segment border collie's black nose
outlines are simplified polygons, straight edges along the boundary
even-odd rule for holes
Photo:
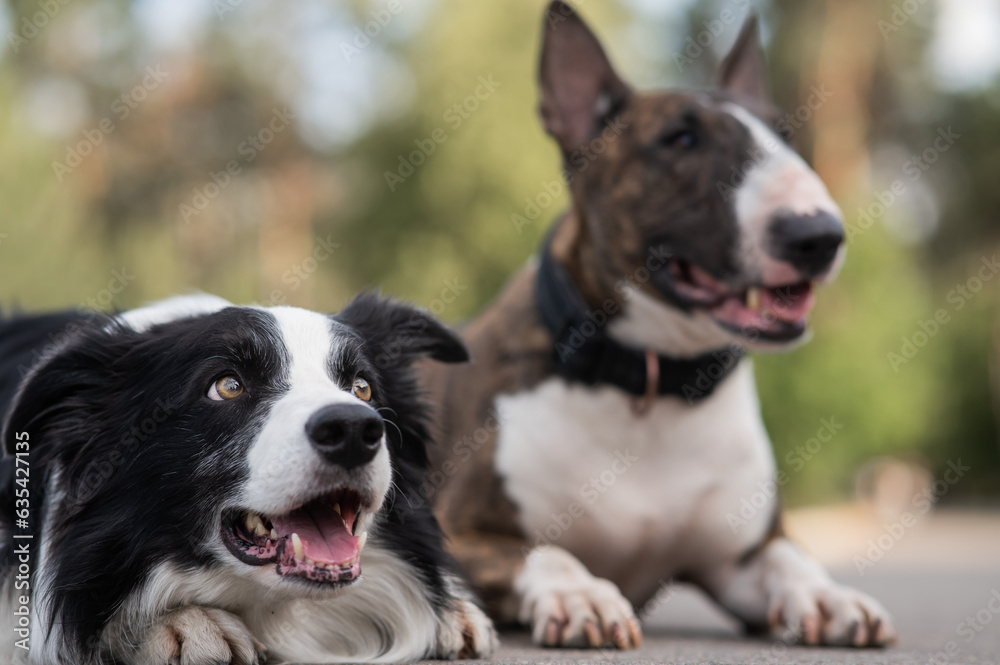
[[[844,239],[843,225],[838,217],[826,212],[819,212],[812,215],[799,215],[791,213],[778,214],[770,226],[770,250],[775,259],[788,262],[807,277],[816,277],[827,271],[831,266]]]
[[[304,427],[312,444],[325,459],[346,469],[350,469],[372,461],[379,449],[384,432],[384,422],[381,416],[368,407],[357,404],[334,404],[321,409],[311,416]]]

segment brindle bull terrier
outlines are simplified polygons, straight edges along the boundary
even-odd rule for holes
[[[572,206],[555,225],[538,257],[512,278],[495,302],[463,330],[474,364],[425,367],[445,443],[432,466],[446,482],[433,492],[439,517],[459,558],[496,621],[530,623],[535,643],[548,646],[639,646],[642,634],[634,611],[650,601],[665,580],[690,580],[750,628],[795,636],[808,644],[883,646],[896,639],[891,619],[878,601],[840,584],[782,534],[777,498],[748,512],[740,507],[775,478],[776,463],[759,411],[751,365],[742,350],[785,350],[805,340],[815,285],[834,278],[844,256],[842,217],[822,182],[776,130],[781,117],[771,104],[755,16],[748,20],[720,69],[716,90],[637,93],[617,76],[594,35],[567,4],[554,1],[546,10],[540,71],[541,119],[562,150]]]

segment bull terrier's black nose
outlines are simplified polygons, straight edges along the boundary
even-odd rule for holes
[[[779,214],[771,224],[770,235],[770,252],[776,259],[788,262],[808,278],[819,276],[829,270],[844,239],[843,225],[838,217],[826,212],[820,212],[810,215],[799,215],[791,213]]]
[[[336,404],[322,408],[311,416],[304,427],[314,448],[327,460],[344,468],[349,469],[365,464],[373,459],[379,450],[384,432],[384,422],[381,416],[368,407],[358,404]]]

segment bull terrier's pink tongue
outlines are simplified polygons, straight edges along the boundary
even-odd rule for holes
[[[771,311],[778,320],[789,323],[794,323],[803,319],[809,314],[815,301],[815,297],[811,285],[796,285],[798,286],[775,289],[761,289],[761,306],[763,310]]]
[[[272,524],[280,537],[290,537],[292,533],[297,533],[302,542],[305,556],[318,563],[341,565],[353,561],[359,554],[358,539],[351,534],[340,515],[331,509],[322,511],[299,509],[285,516],[272,518]]]

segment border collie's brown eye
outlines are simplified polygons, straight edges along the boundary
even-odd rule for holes
[[[244,393],[244,387],[238,378],[230,375],[219,379],[209,388],[208,397],[213,400],[220,401],[233,399]]]
[[[367,402],[371,400],[372,395],[372,391],[370,386],[366,380],[358,376],[354,381],[353,388],[354,395],[363,401]]]

